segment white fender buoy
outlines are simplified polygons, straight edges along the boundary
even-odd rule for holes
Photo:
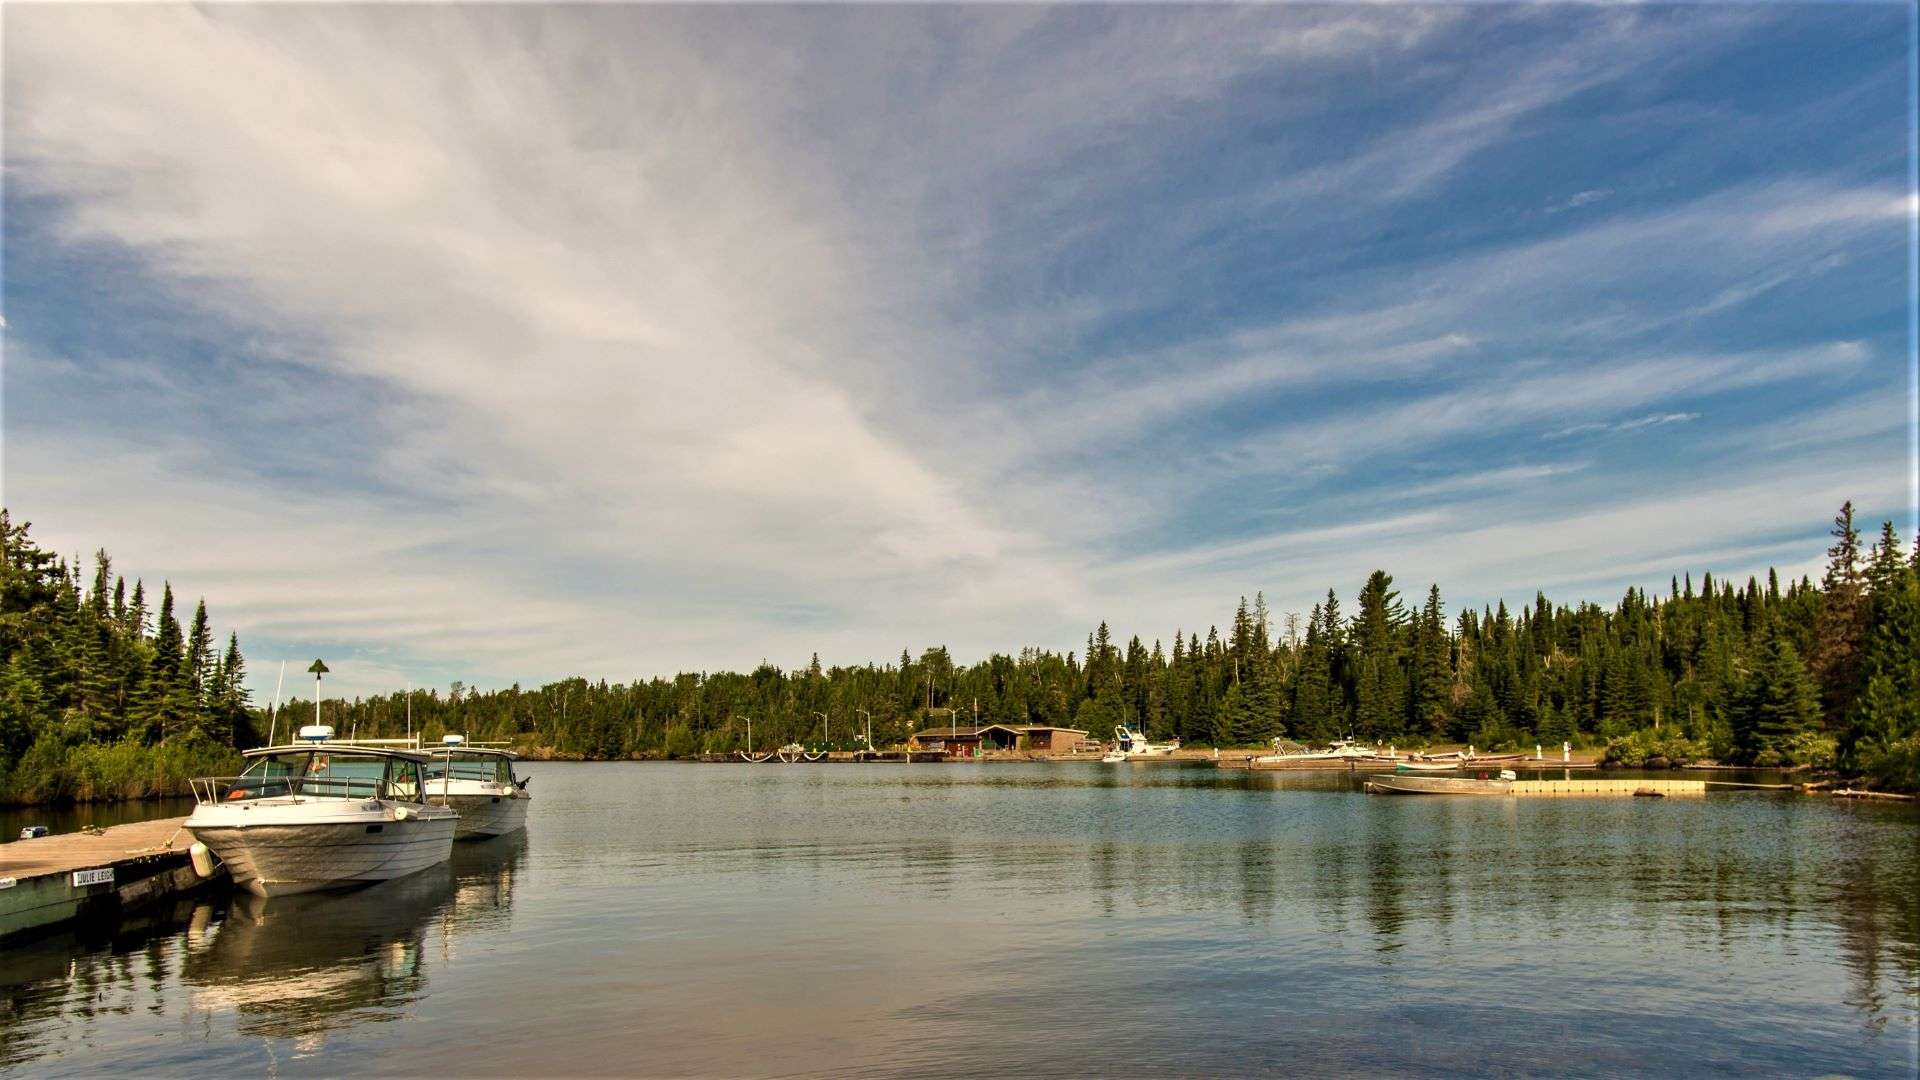
[[[214,873],[215,869],[212,852],[203,842],[195,841],[189,848],[190,861],[193,869],[199,878],[208,878]]]
[[[394,807],[393,816],[396,821],[405,821],[409,819],[413,813],[408,807],[402,806]]]

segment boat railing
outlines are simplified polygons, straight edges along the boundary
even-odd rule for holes
[[[359,738],[355,737],[327,739],[326,744],[331,746],[410,750],[417,751],[422,749],[421,736],[415,735],[406,737],[374,738]]]
[[[391,798],[388,781],[379,777],[311,776],[297,777],[265,777],[257,775],[192,778],[190,785],[196,802],[205,806],[265,798],[294,797],[345,799]]]

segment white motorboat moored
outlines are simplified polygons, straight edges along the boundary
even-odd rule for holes
[[[428,799],[460,813],[455,839],[482,839],[504,835],[524,828],[530,797],[525,788],[528,781],[516,778],[511,765],[517,755],[500,745],[469,743],[460,735],[447,735],[441,747],[431,750],[426,768]]]
[[[1126,725],[1115,727],[1115,739],[1111,748],[1101,759],[1103,763],[1113,763],[1146,758],[1171,756],[1181,746],[1177,738],[1169,744],[1151,744],[1143,733],[1136,732]]]
[[[197,778],[191,782],[198,805],[185,824],[196,839],[227,865],[236,884],[258,895],[271,896],[356,885],[397,878],[447,861],[459,816],[455,810],[426,802],[423,769],[428,757],[416,751],[331,742],[332,728],[319,724],[300,729],[300,743],[247,750],[248,768],[238,777]]]
[[[1250,764],[1257,767],[1319,762],[1343,763],[1376,758],[1380,756],[1375,748],[1361,745],[1350,739],[1335,740],[1326,750],[1318,751],[1303,748],[1292,750],[1283,750],[1274,754],[1257,756],[1249,760]]]

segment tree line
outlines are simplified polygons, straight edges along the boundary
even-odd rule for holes
[[[1076,727],[1102,739],[1118,724],[1191,744],[1246,747],[1283,739],[1312,744],[1343,736],[1408,745],[1447,741],[1494,748],[1605,744],[1617,762],[1639,764],[1707,759],[1759,765],[1811,764],[1920,788],[1920,543],[1905,551],[1891,523],[1865,548],[1848,503],[1836,518],[1828,568],[1820,582],[1675,576],[1665,595],[1630,588],[1616,605],[1553,605],[1543,594],[1518,612],[1499,605],[1450,615],[1435,584],[1416,608],[1403,601],[1391,575],[1375,570],[1354,597],[1351,616],[1333,589],[1308,614],[1275,617],[1260,594],[1239,603],[1225,630],[1175,631],[1171,642],[1119,641],[1103,622],[1081,650],[1024,649],[963,666],[941,646],[881,664],[785,669],[764,662],[750,672],[689,673],[621,683],[573,678],[529,689],[416,691],[412,716],[422,729],[459,732],[565,756],[610,758],[722,752],[794,741],[852,748],[871,722],[875,744],[893,743],[928,724],[1008,723]],[[407,701],[399,695],[328,704],[337,724],[398,735]]]
[[[24,802],[180,792],[192,772],[231,763],[235,746],[252,745],[254,723],[237,635],[229,634],[223,649],[218,646],[203,599],[183,625],[170,582],[163,584],[156,609],[139,578],[129,587],[104,549],[95,553],[89,582],[77,558],[71,562],[39,547],[29,538],[29,524],[17,524],[0,508],[0,800]]]
[[[1307,614],[1272,614],[1261,594],[1240,601],[1225,629],[1176,630],[1171,641],[1119,640],[1103,622],[1072,652],[1030,648],[961,665],[941,646],[883,663],[784,670],[765,661],[751,671],[686,673],[622,683],[572,678],[532,688],[427,690],[322,702],[323,718],[345,734],[391,736],[414,730],[511,741],[532,753],[591,758],[684,757],[793,742],[854,747],[870,727],[879,746],[931,724],[1011,723],[1080,728],[1101,739],[1119,724],[1196,745],[1250,746],[1351,737],[1410,746],[1450,740],[1488,748],[1606,744],[1613,759],[1630,764],[1699,760],[1834,767],[1891,785],[1920,789],[1920,542],[1905,550],[1890,522],[1864,546],[1849,503],[1838,514],[1822,580],[1673,578],[1665,595],[1630,588],[1616,605],[1554,605],[1542,594],[1516,612],[1502,604],[1448,614],[1437,584],[1413,607],[1384,570],[1369,574],[1348,609],[1334,589]],[[14,801],[178,789],[176,771],[218,760],[311,716],[313,702],[291,701],[277,718],[248,702],[238,638],[217,649],[203,601],[183,627],[168,583],[153,613],[141,580],[128,587],[103,550],[94,556],[90,581],[80,566],[40,549],[0,511],[6,575],[0,581],[0,796]]]

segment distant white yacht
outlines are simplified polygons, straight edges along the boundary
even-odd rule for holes
[[[1252,765],[1267,765],[1323,761],[1342,762],[1376,758],[1380,756],[1376,748],[1362,745],[1350,739],[1335,740],[1326,750],[1317,751],[1304,748],[1253,757],[1250,761]]]
[[[1180,743],[1177,739],[1167,744],[1151,744],[1144,734],[1134,731],[1126,725],[1116,726],[1114,744],[1102,758],[1102,763],[1114,763],[1145,758],[1168,757],[1179,749]]]

